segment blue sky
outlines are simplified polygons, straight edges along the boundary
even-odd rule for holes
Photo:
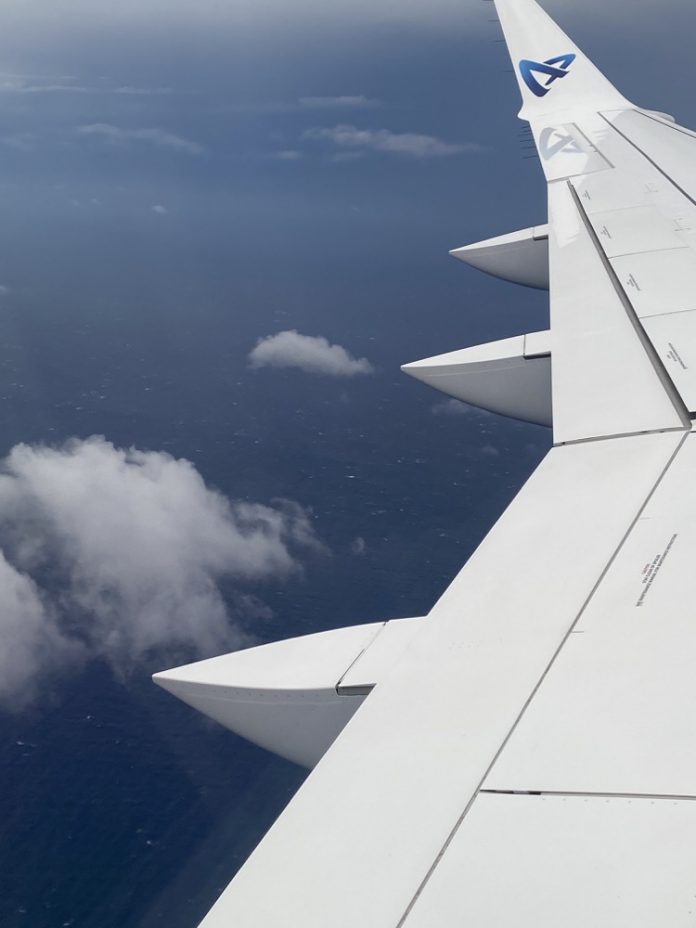
[[[499,189],[511,206],[533,209],[541,188],[514,182],[519,171],[502,170],[514,156],[516,88],[504,71],[509,66],[495,26],[487,22],[493,7],[482,2],[398,3],[196,3],[98,5],[75,1],[61,5],[8,3],[3,11],[1,96],[4,112],[2,139],[6,182],[32,184],[35,196],[45,191],[44,207],[60,208],[60,199],[47,190],[62,184],[67,205],[103,200],[107,211],[118,198],[121,209],[166,205],[182,217],[199,208],[210,216],[235,196],[235,213],[281,222],[300,197],[309,211],[359,207],[367,195],[386,218],[409,208],[402,183],[424,181],[448,195],[461,224],[472,208],[481,209],[483,191]],[[689,4],[682,2],[640,7],[640,17],[632,16],[630,4],[574,4],[556,1],[548,6],[627,93],[649,107],[669,106],[687,121],[689,117]],[[480,145],[488,150],[485,159],[465,151],[420,162],[366,148],[343,148],[311,131],[328,129],[348,124],[364,131],[430,135],[452,146]],[[361,153],[360,164],[334,159]],[[489,219],[504,224],[509,217],[499,213]]]
[[[0,100],[5,111],[0,142],[4,181],[1,191],[6,237],[21,238],[27,252],[35,252],[41,238],[36,227],[60,225],[63,239],[108,225],[162,242],[169,236],[191,235],[191,249],[219,236],[229,237],[241,251],[276,262],[325,263],[326,243],[362,264],[361,246],[388,271],[388,262],[397,260],[401,235],[420,244],[425,224],[431,232],[422,259],[469,239],[538,221],[543,215],[543,190],[537,165],[521,161],[515,118],[517,94],[489,3],[396,3],[202,3],[96,4],[76,1],[60,5],[8,3],[2,13]],[[687,124],[692,111],[689,4],[681,2],[640,7],[640,18],[629,4],[556,2],[547,5],[627,93],[647,107],[672,109]],[[405,136],[431,136],[430,149],[416,138],[399,155],[398,142]],[[6,263],[5,274],[21,270]]]

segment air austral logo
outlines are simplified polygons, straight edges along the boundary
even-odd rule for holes
[[[570,53],[551,58],[543,62],[522,59],[519,63],[520,72],[528,88],[538,97],[544,97],[549,91],[556,80],[566,76],[571,65],[576,58],[575,54]],[[547,80],[542,84],[535,75],[545,75]]]

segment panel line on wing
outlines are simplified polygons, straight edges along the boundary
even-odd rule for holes
[[[673,130],[683,135],[696,139],[696,132],[673,121],[666,121],[657,117],[657,116],[640,109],[635,112],[643,117],[657,124]]]
[[[566,647],[486,783],[484,788],[574,792],[599,792],[674,795],[693,795],[696,784],[696,740],[692,717],[684,708],[694,705],[696,685],[693,669],[696,656],[696,627],[693,621],[691,569],[696,549],[696,501],[692,492],[696,470],[696,433],[690,433],[667,476],[649,504],[592,604]]]
[[[612,441],[621,438],[630,438],[648,434],[645,430],[640,431],[628,432],[621,432],[614,434],[575,439],[555,443],[554,447],[594,444],[600,442]],[[684,432],[684,426],[663,428],[657,430],[660,434],[665,433],[676,432],[680,433]],[[689,424],[687,428],[691,427],[692,421],[690,416]]]
[[[406,908],[395,928],[403,928],[410,914],[451,844],[477,798],[483,790],[483,786],[533,700],[549,674],[553,666],[584,614],[642,515],[669,471],[690,433],[686,433],[678,443],[665,465],[596,581],[574,619],[525,702],[470,798]]]
[[[677,801],[696,801],[696,795],[649,793],[593,791],[551,790],[514,790],[483,788],[479,790],[479,794],[498,795],[531,796],[547,797],[545,796],[602,798],[615,799],[623,799]]]
[[[567,186],[589,236],[603,264],[609,278],[626,312],[628,318],[675,410],[685,428],[690,428],[691,418],[688,410],[675,384],[640,321],[617,275],[598,238],[597,234],[584,209],[578,193],[572,183],[568,181]]]
[[[645,158],[652,166],[656,170],[682,195],[693,204],[696,204],[696,200],[682,187],[675,181],[673,177],[669,174],[643,150],[640,146],[608,119],[604,112],[597,113],[607,124],[612,129]],[[653,119],[652,121],[657,123],[658,121]],[[658,124],[665,125],[663,122]],[[668,128],[674,128],[672,125]],[[651,119],[646,116],[645,118]],[[646,115],[641,113],[640,115]]]
[[[597,151],[612,169],[616,169],[617,167],[607,155],[607,154],[599,149],[596,144],[584,130],[579,122],[575,122],[573,125],[579,134],[585,139],[588,146]]]
[[[641,800],[631,798],[550,796],[532,797],[487,794],[480,796],[467,824],[451,848],[433,882],[408,920],[408,928],[457,925],[496,928],[506,925],[614,928],[619,925],[640,928],[668,925],[672,928],[694,928],[694,888],[693,861],[696,848],[696,807],[693,802]]]

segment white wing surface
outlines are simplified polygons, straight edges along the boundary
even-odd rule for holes
[[[297,794],[203,922],[205,928],[413,928],[520,925],[535,928],[693,927],[696,911],[696,615],[690,571],[696,561],[696,436],[691,428],[696,405],[696,135],[628,102],[532,0],[495,0],[523,97],[522,118],[529,120],[549,186],[548,230],[500,237],[501,261],[496,265],[496,239],[455,254],[522,283],[545,286],[538,243],[548,241],[551,332],[408,366],[408,372],[462,398],[525,417],[524,383],[533,383],[535,409],[545,406],[539,391],[550,391],[555,446],[428,616],[379,637],[372,626],[343,641],[332,665],[332,699],[362,696],[358,706]],[[549,355],[551,384],[519,372]],[[342,697],[341,680],[363,681]],[[176,693],[177,671],[170,671],[165,684]]]

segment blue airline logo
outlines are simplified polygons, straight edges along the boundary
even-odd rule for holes
[[[522,59],[519,63],[520,72],[528,88],[538,97],[544,97],[549,91],[553,83],[558,79],[566,76],[571,65],[576,57],[574,53],[554,57],[543,62]],[[545,75],[547,79],[543,84],[537,79],[536,74]]]

